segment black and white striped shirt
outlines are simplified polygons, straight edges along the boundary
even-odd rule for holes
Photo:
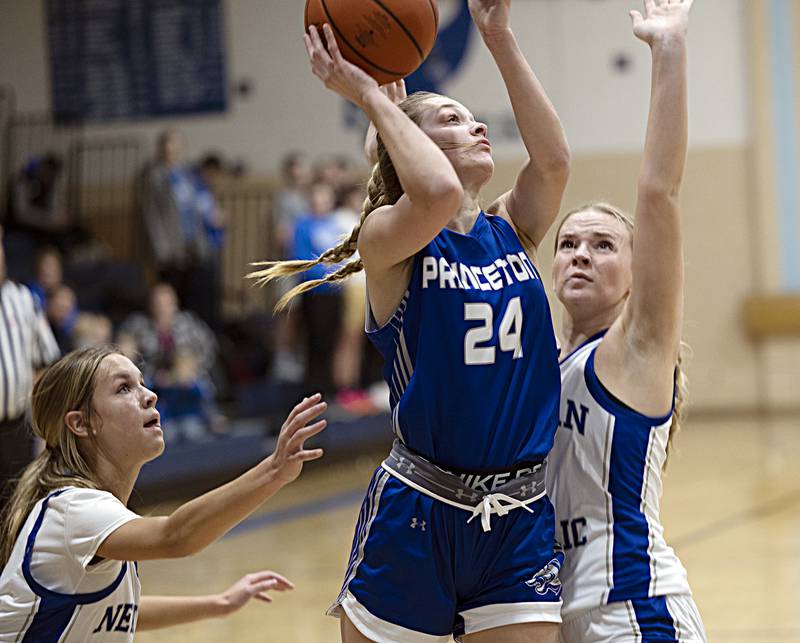
[[[34,372],[56,360],[60,354],[58,346],[43,313],[38,308],[30,290],[23,286],[7,280],[0,284],[0,422],[16,419],[25,413],[29,406]]]

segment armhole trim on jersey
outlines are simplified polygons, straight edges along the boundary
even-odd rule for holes
[[[600,331],[584,341],[578,346],[572,350],[569,354],[564,357],[559,359],[559,365],[563,365],[580,351],[582,350],[590,344],[603,337],[607,333],[608,329],[603,329],[605,330]],[[560,346],[559,351],[560,353]]]
[[[379,326],[374,317],[372,310],[368,292],[368,279],[365,274],[365,332],[370,338],[375,338],[384,336],[389,328],[393,328],[396,336],[402,327],[403,319],[409,300],[415,277],[419,264],[419,259],[421,251],[410,257],[412,261],[411,271],[406,289],[401,299],[390,318],[384,324]]]
[[[604,386],[596,375],[594,362],[597,348],[594,346],[586,362],[584,369],[585,382],[590,393],[593,397],[607,412],[634,420],[644,421],[650,426],[659,426],[666,423],[673,416],[675,400],[675,390],[673,385],[672,403],[669,412],[661,416],[650,416],[635,410],[630,407],[611,397]]]
[[[368,294],[365,294],[366,300],[365,311],[366,315],[365,324],[365,331],[367,335],[375,336],[384,334],[388,328],[393,328],[397,333],[402,327],[403,318],[407,306],[410,292],[406,290],[400,302],[394,312],[392,316],[387,322],[379,327],[372,312]]]
[[[27,539],[22,566],[23,576],[33,592],[40,597],[64,601],[70,601],[78,605],[96,602],[104,599],[116,590],[126,575],[128,563],[121,560],[121,569],[116,579],[107,587],[96,592],[86,593],[66,594],[45,588],[34,579],[31,570],[31,561],[36,537],[43,524],[44,516],[50,500],[64,493],[70,489],[62,489],[51,494],[44,499],[39,514]]]

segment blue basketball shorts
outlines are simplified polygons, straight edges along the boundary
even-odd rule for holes
[[[686,593],[614,602],[570,616],[561,626],[561,643],[706,643],[707,639],[700,615],[691,596]]]
[[[554,553],[555,531],[553,507],[546,496],[528,506],[532,512],[517,508],[505,515],[493,517],[491,531],[484,532],[478,519],[467,524],[469,512],[442,502],[410,487],[379,467],[374,473],[360,511],[349,561],[341,593],[327,614],[338,616],[343,612],[360,632],[374,641],[409,642],[429,642],[450,641],[452,637],[517,623],[538,622],[561,623],[561,586],[558,574],[564,555]]]

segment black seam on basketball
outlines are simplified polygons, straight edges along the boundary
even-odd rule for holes
[[[435,33],[439,34],[438,33],[439,20],[438,11],[434,3],[435,0],[428,0],[433,13],[435,25]]]
[[[416,39],[410,31],[398,18],[381,0],[372,0],[379,6],[398,24],[408,37],[418,52],[421,60],[424,60],[424,55],[422,50]]]
[[[333,20],[331,15],[328,10],[326,0],[320,0],[323,9],[328,19],[328,22],[336,34],[340,36],[343,42],[362,60],[376,69],[386,74],[404,77],[406,73],[384,68],[376,64],[367,58],[351,45],[342,32],[338,28]]]

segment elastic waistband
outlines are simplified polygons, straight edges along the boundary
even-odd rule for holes
[[[409,486],[437,500],[472,513],[467,523],[480,514],[484,531],[490,531],[490,518],[491,514],[506,515],[511,509],[522,508],[532,513],[528,505],[545,496],[546,460],[529,469],[525,468],[517,470],[515,478],[497,486],[501,476],[510,476],[510,473],[480,476],[481,485],[475,485],[474,476],[463,474],[459,476],[442,469],[410,450],[398,440],[395,440],[391,452],[381,465],[385,470]]]

